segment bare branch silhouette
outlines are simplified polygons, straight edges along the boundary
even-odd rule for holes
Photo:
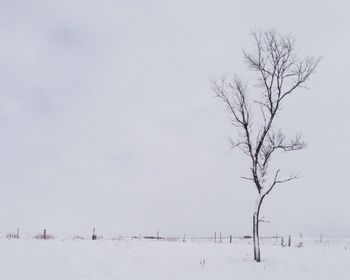
[[[320,62],[320,58],[307,57],[303,58],[299,57],[295,49],[295,39],[290,35],[281,35],[273,30],[252,34],[256,48],[253,53],[243,52],[244,60],[250,70],[255,73],[257,83],[254,85],[260,95],[255,99],[248,95],[248,85],[236,76],[231,81],[224,78],[212,83],[214,94],[223,101],[229,114],[232,124],[237,130],[237,140],[228,139],[232,150],[237,148],[249,157],[251,176],[241,178],[253,181],[259,195],[254,219],[254,257],[256,261],[260,261],[259,237],[258,233],[259,213],[263,199],[268,195],[277,184],[285,183],[297,178],[296,176],[291,176],[285,179],[279,179],[280,170],[276,171],[274,178],[269,178],[269,165],[274,153],[279,151],[290,152],[304,149],[306,145],[299,133],[290,139],[281,131],[274,128],[275,120],[288,96],[293,94],[300,88],[304,88]]]

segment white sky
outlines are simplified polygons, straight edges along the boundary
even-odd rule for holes
[[[251,215],[256,194],[254,187],[239,178],[249,171],[240,152],[228,152],[227,137],[236,135],[222,106],[210,90],[210,78],[237,73],[246,78],[250,77],[242,60],[242,49],[252,48],[250,30],[274,28],[283,33],[293,33],[301,53],[324,57],[307,90],[301,90],[285,105],[280,124],[286,133],[301,132],[309,146],[306,150],[275,158],[287,175],[289,171],[301,172],[305,178],[278,187],[265,201],[262,215],[272,222],[261,227],[264,235],[277,233],[315,235],[350,237],[348,165],[350,128],[344,124],[349,117],[347,85],[350,61],[349,4],[345,1],[223,1],[188,1],[44,0],[0,0],[0,236],[19,227],[25,234],[32,235],[44,228],[58,235],[90,234],[93,226],[106,236],[118,234],[153,234],[158,230],[164,234],[208,235],[215,231],[236,235],[249,234],[251,230]]]

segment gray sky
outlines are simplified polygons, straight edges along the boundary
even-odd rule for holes
[[[282,33],[293,33],[301,53],[324,57],[309,86],[310,90],[301,90],[286,104],[279,123],[286,133],[302,133],[308,145],[307,150],[274,158],[286,171],[300,172],[305,178],[278,187],[263,204],[263,216],[272,222],[263,226],[262,234],[285,233],[311,235],[350,236],[348,165],[350,128],[344,124],[349,117],[347,86],[350,58],[348,50],[350,21],[347,1],[223,1],[132,1],[98,0],[40,1],[0,0],[0,129],[0,235],[19,228],[30,236],[45,227],[56,235],[90,234],[93,225],[104,235],[152,233],[203,235],[216,231],[234,235],[250,233],[252,211],[256,193],[254,187],[239,178],[248,172],[244,157],[238,152],[228,152],[227,137],[236,135],[222,106],[210,90],[210,78],[237,73],[246,78],[250,77],[242,60],[242,49],[252,49],[251,30],[273,28]]]

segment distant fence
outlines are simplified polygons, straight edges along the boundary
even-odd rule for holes
[[[152,240],[161,241],[184,242],[201,242],[224,243],[233,243],[245,241],[245,242],[250,243],[252,240],[252,236],[248,235],[239,236],[229,235],[225,235],[220,232],[215,232],[210,236],[189,236],[185,234],[181,236],[162,236],[158,230],[155,235],[141,235],[143,234],[129,236],[121,235],[109,238],[105,238],[101,235],[98,235],[96,230],[94,227],[90,236],[75,235],[71,238],[74,240],[133,240]],[[301,247],[303,246],[303,239],[302,234],[299,234],[299,237],[292,238],[292,235],[284,236],[277,234],[273,236],[261,236],[260,238],[262,242],[273,242],[274,245],[280,245],[284,247],[293,245]],[[42,239],[46,240],[55,238],[52,234],[48,234],[45,228],[42,233],[40,233],[28,238]],[[8,233],[5,237],[9,239],[15,238],[16,239],[20,239],[19,229],[18,227],[16,233]],[[325,241],[321,233],[319,239],[314,239],[315,242],[321,243]],[[70,239],[69,237],[64,239]]]

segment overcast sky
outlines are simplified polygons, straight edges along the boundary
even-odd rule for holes
[[[244,157],[238,152],[229,152],[227,137],[235,135],[222,104],[214,98],[210,86],[210,80],[223,74],[232,75],[236,73],[253,80],[242,61],[242,49],[252,49],[251,30],[274,28],[280,32],[294,34],[300,53],[324,57],[307,90],[301,90],[284,105],[279,124],[287,133],[302,133],[309,146],[306,150],[274,158],[286,172],[300,172],[302,179],[278,186],[264,202],[262,215],[272,223],[262,225],[262,234],[299,234],[350,237],[349,203],[350,199],[349,171],[350,143],[348,78],[350,61],[349,4],[345,1],[235,1],[215,0],[187,1],[45,0],[0,0],[0,236],[19,227],[24,234],[32,235],[44,228],[57,235],[90,234],[94,226],[103,235],[155,234],[158,229],[164,235],[208,235],[215,231],[236,235],[249,234],[256,191],[252,184],[239,178],[249,173]]]

